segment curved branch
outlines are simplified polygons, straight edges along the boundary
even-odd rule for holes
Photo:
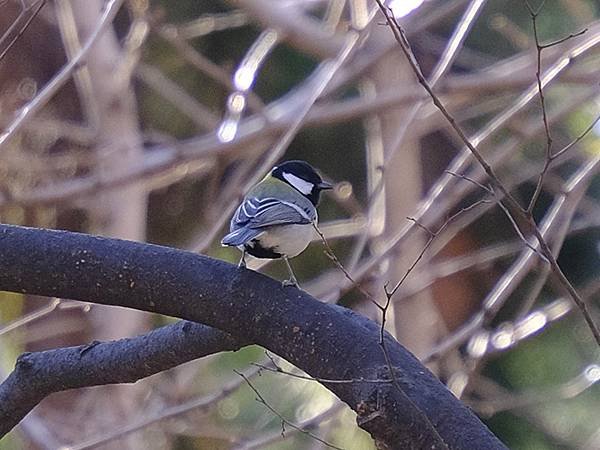
[[[24,416],[46,397],[52,393],[76,388],[117,383],[130,383],[176,366],[185,362],[222,351],[236,350],[244,345],[222,331],[203,325],[186,321],[181,321],[174,324],[159,328],[140,336],[108,342],[92,342],[91,344],[23,354],[18,358],[15,369],[0,386],[0,436],[6,433],[22,420]]]
[[[281,356],[316,378],[343,380],[365,380],[389,378],[389,369],[379,343],[379,326],[347,309],[322,303],[302,291],[288,287],[263,275],[203,256],[170,248],[66,232],[0,225],[0,289],[122,306],[174,316],[201,323],[223,330],[239,341],[256,343]],[[323,384],[357,412],[359,424],[384,448],[433,448],[496,449],[505,448],[468,408],[463,405],[413,356],[388,335],[386,349],[401,389],[385,383],[356,382]],[[0,402],[0,415],[6,406]]]

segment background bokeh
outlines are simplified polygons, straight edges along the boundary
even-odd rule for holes
[[[394,296],[387,329],[426,363],[511,449],[600,449],[599,351],[581,315],[547,266],[534,255],[519,269],[514,265],[529,252],[502,210],[475,181],[486,183],[478,164],[468,159],[453,176],[445,171],[463,155],[463,145],[417,83],[382,16],[368,17],[377,4],[364,0],[127,1],[67,0],[48,1],[0,1],[1,51],[8,50],[0,61],[0,120],[6,132],[26,105],[37,107],[7,139],[0,138],[0,220],[5,223],[74,230],[185,248],[236,263],[240,253],[219,244],[232,212],[249,185],[262,178],[272,163],[287,159],[305,159],[337,186],[318,208],[321,226],[339,260],[372,296],[384,301],[384,284],[395,285],[416,259],[420,260]],[[256,367],[275,363],[293,374],[297,369],[254,346],[190,363],[131,385],[99,387],[52,395],[0,443],[0,449],[36,448],[315,449],[325,445],[288,426],[256,400],[256,395],[233,370],[244,371],[273,408],[299,426],[344,449],[374,449],[370,438],[355,425],[353,413],[317,383]],[[401,17],[402,1],[392,6],[427,77],[445,57],[450,63],[435,86],[436,92],[515,197],[527,206],[544,164],[547,141],[537,87],[537,56],[530,13],[523,0],[426,0]],[[600,275],[600,126],[584,132],[600,114],[600,7],[595,0],[531,0],[542,44],[577,35],[542,51],[540,78],[549,77],[543,93],[554,153],[578,141],[550,166],[533,213],[538,222],[552,220],[546,237],[567,276],[586,301],[598,323]],[[0,377],[7,376],[20,353],[134,335],[173,321],[166,317],[57,299],[0,293]],[[317,240],[292,263],[303,288],[323,301],[340,303],[381,322],[381,312],[345,279]],[[95,40],[85,63],[61,84],[55,81],[69,61],[79,57],[88,39]],[[281,280],[286,276],[284,264],[253,262],[253,267]],[[110,7],[119,11],[99,37],[93,37]],[[578,172],[586,179],[571,192],[569,181]],[[58,87],[49,99],[40,100],[45,87]],[[463,28],[465,41],[455,36]]]

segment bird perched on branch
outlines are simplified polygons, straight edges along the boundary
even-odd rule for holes
[[[237,209],[230,223],[230,231],[221,241],[222,245],[238,247],[243,253],[238,267],[246,267],[245,258],[246,253],[258,258],[276,259],[283,258],[290,273],[290,279],[284,281],[284,285],[299,286],[288,259],[296,256],[306,249],[314,234],[318,219],[316,207],[319,201],[321,191],[331,189],[333,184],[325,182],[312,166],[304,161],[291,160],[274,167],[265,178],[251,189]]]

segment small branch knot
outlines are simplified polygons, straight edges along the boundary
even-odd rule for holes
[[[16,363],[17,368],[21,370],[26,370],[30,369],[33,365],[33,357],[31,352],[25,352],[18,357]]]
[[[79,353],[80,357],[82,356],[90,350],[100,344],[101,344],[101,342],[97,340],[93,340],[93,341],[86,345],[84,345],[80,348]]]
[[[381,410],[378,409],[377,402],[367,401],[363,401],[358,404],[356,408],[357,416],[357,424],[362,428],[366,424],[373,421],[378,420],[382,420],[384,416]]]

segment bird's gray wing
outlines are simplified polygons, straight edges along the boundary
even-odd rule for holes
[[[236,246],[245,244],[263,232],[265,227],[277,225],[294,224],[309,224],[316,219],[316,212],[314,208],[310,209],[291,202],[270,197],[262,198],[248,197],[242,203],[236,211],[231,221],[230,228],[231,232],[222,239],[222,245]]]
[[[293,202],[269,197],[260,199],[249,196],[240,206],[233,219],[236,223],[249,228],[261,228],[274,225],[295,224],[309,224],[316,219],[316,214],[314,208],[303,207]]]

